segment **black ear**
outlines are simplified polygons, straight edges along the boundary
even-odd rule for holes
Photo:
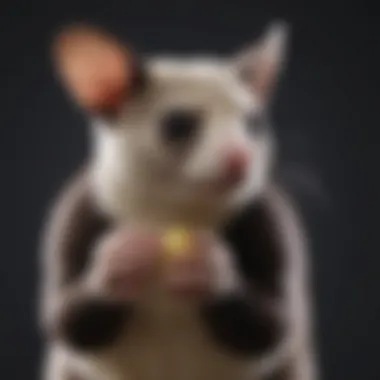
[[[286,55],[287,45],[289,30],[288,26],[282,22],[271,23],[259,41],[239,54],[236,60],[237,69],[241,73],[243,77],[265,103],[270,98],[275,88],[279,76],[284,66]]]
[[[100,114],[107,114],[116,112],[133,94],[136,84],[140,80],[141,68],[132,50],[127,47],[111,35],[95,27],[79,25],[66,28],[55,39],[52,52],[56,71],[67,90],[77,103],[87,111]]]

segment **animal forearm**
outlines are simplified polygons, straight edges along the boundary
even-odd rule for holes
[[[250,294],[244,294],[240,293],[219,298],[204,307],[202,311],[204,320],[215,340],[220,344],[240,355],[259,355],[265,353],[275,347],[280,341],[284,333],[284,322],[280,316],[278,309],[274,307],[268,299]]]
[[[75,286],[57,295],[55,301],[55,307],[50,309],[50,315],[45,326],[51,336],[62,340],[76,349],[88,351],[101,349],[113,343],[124,327],[131,314],[131,310],[127,305],[110,301],[96,296],[87,292],[79,286]]]

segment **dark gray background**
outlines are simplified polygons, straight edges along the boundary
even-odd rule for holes
[[[293,25],[292,48],[288,69],[282,82],[274,108],[274,118],[287,161],[294,160],[309,163],[324,180],[326,193],[331,202],[327,212],[320,212],[312,200],[304,200],[304,211],[313,237],[317,335],[324,380],[375,380],[380,378],[380,329],[379,266],[378,247],[374,232],[377,221],[374,194],[376,171],[375,164],[377,121],[375,109],[379,86],[376,81],[379,32],[374,11],[366,1],[347,3],[335,1],[256,1],[232,0],[226,1],[154,0],[58,1],[27,0],[2,3],[0,7],[0,146],[1,232],[0,295],[2,300],[0,318],[0,377],[6,379],[36,379],[42,350],[36,329],[37,237],[49,201],[67,176],[79,163],[87,151],[86,129],[81,115],[71,108],[52,78],[48,57],[49,39],[59,25],[71,20],[89,20],[107,27],[122,37],[133,42],[145,52],[167,51],[192,53],[209,51],[228,53],[248,42],[273,18],[284,18]]]

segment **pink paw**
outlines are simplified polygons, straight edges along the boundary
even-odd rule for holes
[[[203,300],[218,294],[226,293],[235,290],[240,286],[238,273],[237,273],[230,250],[212,235],[203,233],[197,236],[195,243],[187,253],[180,257],[173,260],[169,265],[166,275],[166,283],[170,291],[180,297]]]
[[[160,240],[149,231],[135,228],[124,228],[113,232],[105,237],[99,244],[94,261],[89,274],[88,283],[99,292],[113,299],[123,300],[128,301],[137,299],[148,283],[152,273],[158,262],[160,251]]]

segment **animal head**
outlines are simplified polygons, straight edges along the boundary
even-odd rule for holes
[[[269,179],[274,149],[274,141],[268,120],[268,108],[278,77],[283,65],[287,34],[284,24],[272,24],[253,46],[232,57],[157,57],[140,59],[133,50],[105,32],[91,27],[74,27],[66,29],[58,37],[54,46],[54,56],[57,72],[72,98],[87,114],[92,121],[93,150],[92,161],[93,177],[98,194],[105,207],[122,217],[123,211],[138,215],[153,210],[158,214],[179,212],[207,216],[244,203],[261,192]]]

